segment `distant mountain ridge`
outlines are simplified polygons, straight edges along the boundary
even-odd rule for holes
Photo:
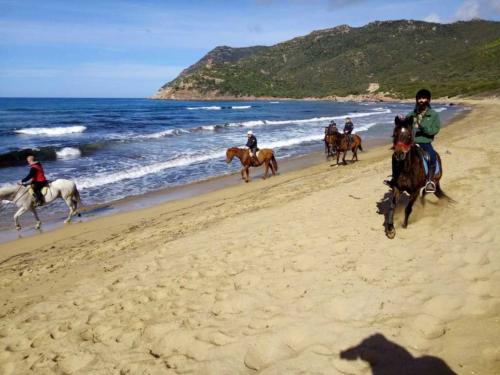
[[[353,95],[386,95],[397,98],[412,97],[420,87],[429,87],[435,96],[469,95],[500,89],[500,22],[479,20],[442,24],[408,20],[377,21],[358,28],[342,25],[329,29],[321,30],[268,47],[260,46],[242,48],[216,47],[196,63],[183,71],[177,78],[161,87],[153,97],[159,99],[221,99],[258,97],[319,98]]]

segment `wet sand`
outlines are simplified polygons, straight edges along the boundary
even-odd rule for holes
[[[139,210],[103,217],[0,245],[0,369],[7,374],[108,374],[165,374],[184,373],[207,374],[369,374],[377,370],[392,373],[428,373],[491,374],[500,373],[500,190],[500,104],[498,100],[467,101],[474,109],[441,132],[434,143],[443,160],[443,190],[458,202],[454,206],[427,196],[425,205],[416,204],[408,229],[401,229],[402,213],[396,213],[396,239],[388,240],[382,230],[388,189],[381,183],[390,172],[390,149],[381,146],[360,154],[360,162],[346,166],[334,166],[327,162],[285,173],[267,180],[259,179]]]

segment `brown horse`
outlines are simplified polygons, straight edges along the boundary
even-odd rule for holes
[[[263,163],[265,167],[265,172],[263,178],[267,178],[269,167],[273,175],[277,174],[278,169],[278,165],[276,160],[272,149],[262,149],[258,151],[257,156],[257,160],[251,158],[249,149],[233,147],[227,149],[226,154],[226,162],[229,163],[232,161],[235,156],[239,159],[242,165],[241,172],[242,178],[245,182],[249,182],[249,171],[250,167],[256,167],[261,166]]]
[[[424,197],[425,193],[424,188],[427,182],[427,178],[422,158],[422,152],[420,148],[414,144],[414,135],[412,123],[410,119],[401,119],[396,116],[393,137],[393,146],[394,152],[392,157],[399,174],[392,189],[393,191],[391,203],[387,216],[385,226],[385,231],[388,238],[393,239],[396,233],[393,222],[394,210],[402,192],[409,193],[409,201],[405,209],[405,215],[403,228],[406,228],[408,224],[408,219],[412,211],[413,205],[421,190]],[[454,202],[442,190],[440,186],[440,180],[442,176],[442,165],[440,156],[436,152],[439,165],[439,172],[434,174],[433,178],[436,188],[434,193],[439,199],[444,198],[451,202]]]
[[[337,164],[339,164],[340,153],[343,153],[342,162],[344,165],[347,164],[345,160],[346,154],[349,149],[353,154],[351,161],[358,161],[357,153],[358,149],[363,151],[362,144],[361,146],[362,140],[358,135],[354,134],[352,136],[352,142],[349,142],[349,138],[346,134],[342,134],[337,131],[330,136],[326,136],[326,141],[330,143],[328,147],[334,149],[337,155]]]
[[[327,160],[331,157],[335,156],[336,149],[335,146],[335,136],[332,134],[328,134],[326,135],[325,136],[325,141],[324,139],[325,145],[325,151]]]

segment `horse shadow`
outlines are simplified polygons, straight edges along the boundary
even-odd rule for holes
[[[377,209],[377,214],[384,216],[384,221],[383,226],[385,227],[387,222],[392,200],[392,196],[393,196],[391,191],[387,191],[381,199],[376,203]],[[409,201],[409,197],[405,194],[401,194],[401,195],[395,209],[395,210],[399,212],[405,208]]]
[[[432,356],[413,357],[412,354],[403,347],[389,340],[383,334],[377,333],[366,338],[357,345],[340,352],[340,358],[347,360],[353,360],[360,359],[367,362],[370,366],[373,375],[458,375],[442,359]]]

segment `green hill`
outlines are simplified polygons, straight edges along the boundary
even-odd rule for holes
[[[356,28],[345,25],[318,31],[273,46],[241,48],[217,47],[171,82],[163,86],[154,98],[204,98],[256,96],[297,98],[339,96],[366,94],[367,89],[399,98],[412,97],[419,88],[428,87],[437,96],[471,95],[500,88],[500,22],[478,20],[448,24],[429,23],[420,21],[402,20],[396,21],[374,22],[362,27]]]

